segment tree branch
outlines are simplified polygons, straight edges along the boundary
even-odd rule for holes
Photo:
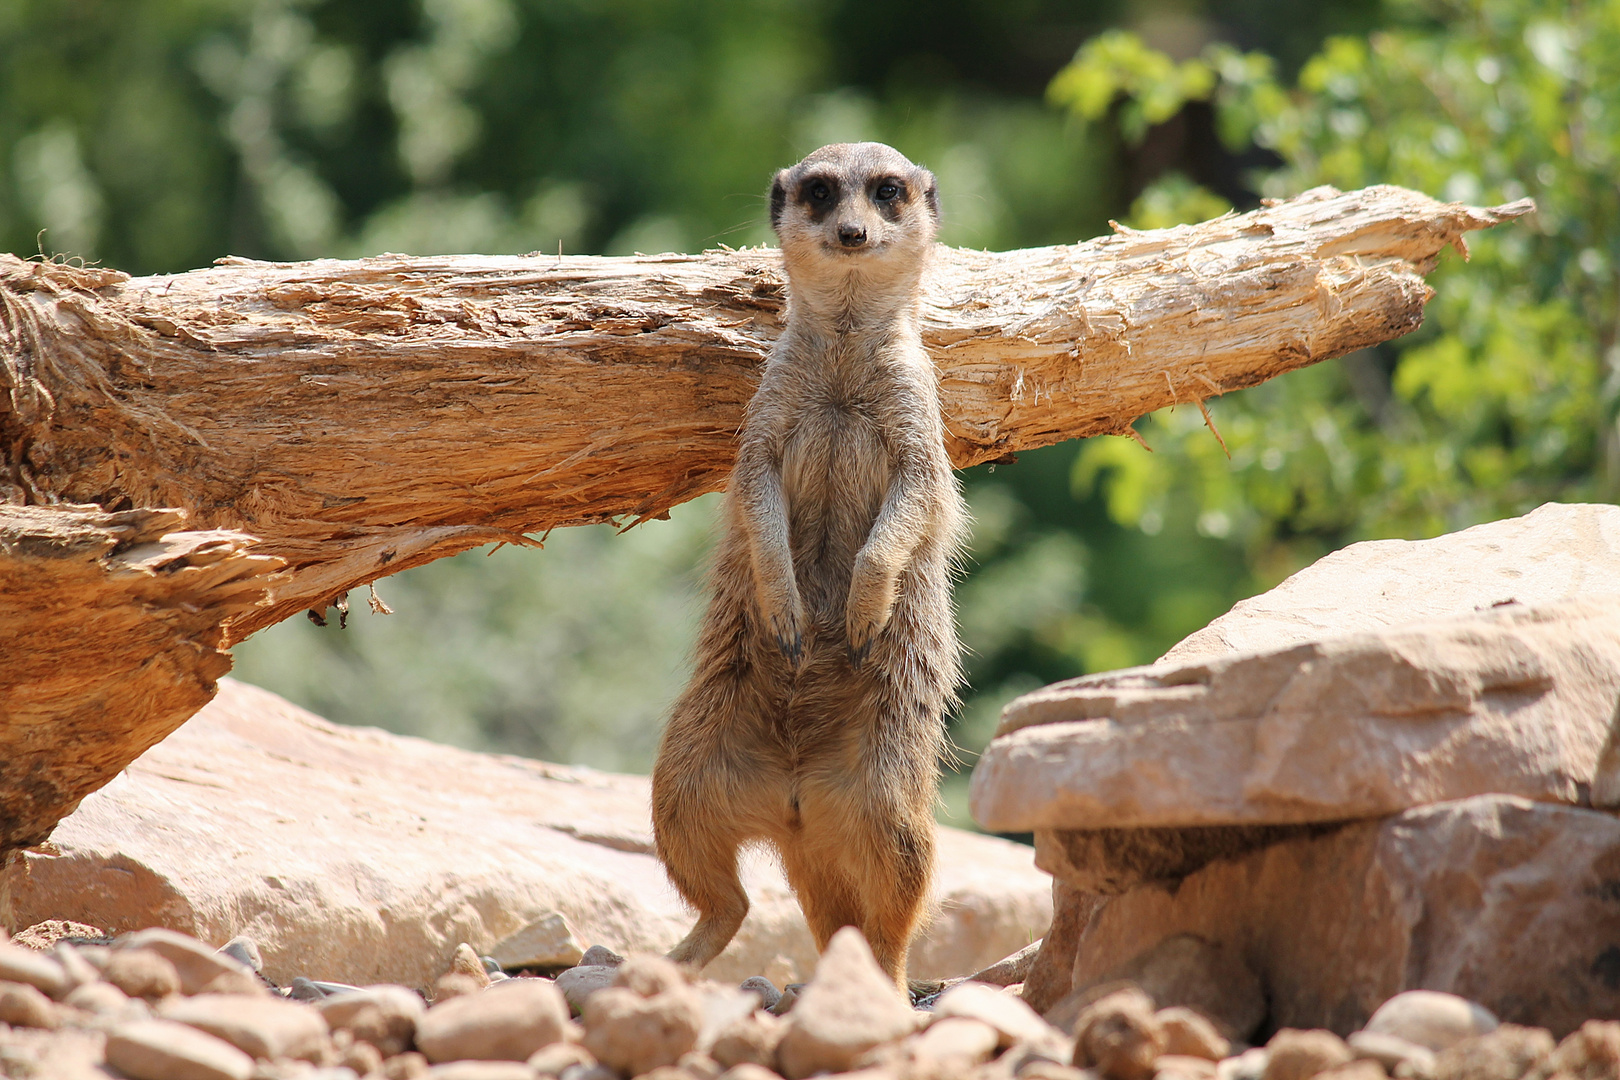
[[[774,249],[628,258],[456,256],[274,264],[227,258],[214,268],[152,279],[0,256],[0,465],[0,499],[16,504],[95,503],[106,509],[178,506],[200,527],[238,529],[261,539],[256,551],[286,560],[289,572],[270,605],[234,612],[227,627],[231,641],[377,578],[461,550],[561,525],[652,517],[725,482],[743,409],[782,315],[783,279]],[[1530,212],[1528,201],[1488,210],[1441,203],[1402,188],[1379,187],[1343,194],[1325,188],[1249,213],[1153,233],[1127,230],[1082,244],[992,254],[939,248],[924,294],[924,337],[940,367],[952,458],[960,467],[1077,436],[1124,432],[1135,418],[1166,405],[1194,402],[1398,336],[1419,326],[1437,253],[1466,234]]]

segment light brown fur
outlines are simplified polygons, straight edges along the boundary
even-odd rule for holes
[[[935,368],[922,347],[917,324],[918,286],[938,223],[933,176],[885,145],[869,143],[826,146],[774,179],[771,208],[789,278],[787,321],[746,413],[691,683],[673,708],[653,772],[653,814],[658,853],[677,889],[698,910],[699,921],[670,957],[702,967],[733,938],[750,905],[737,873],[738,848],[756,840],[775,845],[819,948],[845,924],[861,928],[883,968],[903,986],[909,944],[926,904],[931,874],[938,761],[944,749],[943,715],[960,674],[949,586],[966,512],[946,453]]]

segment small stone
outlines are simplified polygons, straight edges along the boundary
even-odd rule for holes
[[[725,1068],[708,1054],[698,1051],[693,1051],[681,1056],[674,1067],[682,1071],[690,1078],[697,1080],[717,1080]]]
[[[319,1063],[327,1041],[328,1023],[318,1010],[302,1003],[234,994],[209,993],[166,1001],[159,1009],[160,1018],[186,1024],[222,1039],[255,1058],[266,1060],[293,1058]]]
[[[570,1067],[588,1067],[596,1064],[595,1057],[578,1044],[570,1042],[558,1042],[542,1048],[529,1057],[526,1063],[538,1073],[544,1076],[559,1076]]]
[[[523,1062],[463,1060],[435,1066],[425,1074],[431,1080],[534,1080],[539,1075]]]
[[[544,1046],[564,1039],[569,1015],[565,1002],[553,983],[540,979],[512,979],[479,993],[433,1005],[416,1023],[416,1046],[435,1064],[469,1058],[522,1062]]]
[[[768,1010],[782,997],[781,992],[769,979],[762,976],[753,976],[741,982],[740,987],[743,991],[754,993],[760,1000],[759,1008]]]
[[[1433,1071],[1435,1054],[1427,1048],[1398,1036],[1362,1030],[1349,1035],[1347,1042],[1351,1050],[1358,1058],[1376,1061],[1391,1074],[1404,1063],[1411,1062],[1414,1070],[1426,1075]],[[1552,1046],[1549,1034],[1548,1049]]]
[[[292,981],[288,990],[288,997],[293,1000],[315,1003],[320,1001],[328,996],[325,991],[321,990],[313,981],[303,976],[296,976]]]
[[[614,984],[617,974],[617,965],[581,965],[560,973],[556,980],[556,985],[563,994],[573,1013],[579,1015],[589,997],[596,992]]]
[[[1216,1073],[1216,1062],[1202,1056],[1167,1053],[1156,1060],[1153,1074],[1154,1080],[1214,1080]]]
[[[258,974],[262,974],[264,965],[261,951],[254,940],[243,935],[235,936],[217,951],[235,960]]]
[[[730,1068],[721,1075],[720,1080],[781,1080],[777,1073],[766,1067],[755,1063],[741,1063]]]
[[[482,961],[470,944],[464,942],[459,944],[454,951],[447,974],[466,976],[474,981],[481,990],[490,984],[489,974]]]
[[[108,982],[96,981],[81,986],[71,991],[64,1000],[66,1004],[98,1016],[109,1016],[118,1014],[128,1006],[131,998],[116,986]]]
[[[1276,1033],[1267,1044],[1268,1060],[1261,1080],[1307,1080],[1328,1069],[1354,1060],[1354,1056],[1348,1045],[1334,1033],[1323,1029],[1304,1030],[1285,1028]]]
[[[412,1045],[418,1022],[427,1008],[419,995],[401,986],[385,984],[361,989],[352,993],[326,997],[315,1006],[332,1030],[348,1030],[355,1040],[374,1045],[386,1058],[399,1054]]]
[[[1166,1049],[1166,1034],[1156,1018],[1153,1000],[1139,989],[1127,988],[1106,995],[1082,1010],[1076,1021],[1073,1065],[1094,1068],[1109,1080],[1141,1080],[1152,1075],[1153,1063]]]
[[[599,966],[616,967],[624,963],[625,957],[603,945],[594,945],[585,950],[576,966],[580,967]]]
[[[410,1051],[389,1057],[383,1063],[383,1074],[386,1080],[422,1080],[429,1075],[431,1068],[424,1055],[414,1051]]]
[[[462,972],[453,971],[439,977],[435,982],[433,998],[435,1005],[457,998],[478,994],[489,985],[487,974],[482,981]]]
[[[1269,1052],[1263,1047],[1255,1047],[1247,1050],[1240,1054],[1224,1059],[1217,1064],[1216,1073],[1217,1080],[1261,1080],[1269,1060]]]
[[[1041,1057],[1034,1057],[1020,1065],[1015,1073],[1019,1080],[1095,1080],[1096,1074],[1092,1071],[1079,1069],[1069,1065],[1053,1062]]]
[[[781,996],[775,1004],[768,1009],[770,1013],[779,1017],[785,1017],[790,1013],[797,1003],[803,984],[789,984],[783,988]]]
[[[1368,1059],[1356,1059],[1330,1068],[1317,1074],[1312,1080],[1389,1080],[1388,1075],[1384,1069],[1378,1062]]]
[[[646,999],[668,990],[687,985],[687,981],[677,966],[664,957],[647,954],[642,954],[630,958],[618,967],[614,985],[630,989]]]
[[[936,1020],[917,1038],[912,1050],[919,1063],[927,1063],[947,1074],[966,1070],[990,1060],[1001,1044],[1002,1033],[986,1021],[966,1016],[949,1016]]]
[[[1395,1035],[1438,1052],[1467,1038],[1485,1034],[1496,1029],[1499,1021],[1488,1009],[1457,995],[1427,990],[1412,990],[1395,995],[1378,1008],[1363,1029],[1371,1033]]]
[[[681,981],[648,997],[627,986],[612,986],[594,993],[586,1003],[583,1018],[585,1029],[584,1045],[602,1065],[628,1076],[637,1076],[663,1065],[670,1065],[695,1047],[704,1020],[700,996]],[[651,979],[636,979],[640,985],[650,985]]]
[[[12,941],[21,946],[40,951],[48,950],[65,938],[86,938],[97,939],[105,937],[104,931],[92,925],[68,920],[45,920],[20,931]]]
[[[48,997],[32,985],[15,982],[0,982],[0,1021],[14,1026],[44,1029],[55,1029],[61,1024],[56,1007]]]
[[[105,1054],[107,1063],[134,1080],[249,1080],[254,1071],[253,1059],[229,1043],[194,1028],[168,1020],[150,1019],[117,1025],[107,1036]]]
[[[1620,1075],[1620,1022],[1590,1020],[1561,1040],[1548,1059],[1542,1070],[1555,1080],[1609,1080]]]
[[[718,1033],[709,1050],[710,1055],[724,1067],[729,1068],[746,1063],[769,1066],[775,1061],[777,1048],[785,1031],[785,1021],[763,1010],[757,1010],[749,1015],[735,1020]]]
[[[100,969],[96,967],[75,947],[65,942],[59,942],[51,949],[49,956],[61,966],[67,977],[69,993],[80,986],[96,982],[101,978]]]
[[[877,964],[863,935],[851,926],[835,932],[818,963],[815,974],[794,1007],[777,1054],[782,1074],[792,1080],[798,1080],[820,1071],[846,1072],[862,1054],[881,1044],[897,1040],[913,1032],[918,1024],[910,1007]]]
[[[951,1017],[969,1018],[983,1021],[998,1032],[998,1047],[1004,1049],[1020,1041],[1058,1052],[1058,1056],[1067,1056],[1068,1045],[1064,1036],[1021,1000],[986,984],[965,982],[952,987],[939,998],[933,1011],[934,1024]]]
[[[117,950],[149,949],[170,961],[180,977],[180,992],[189,995],[204,993],[241,993],[260,996],[268,995],[266,989],[250,968],[187,935],[163,928],[152,928],[125,935],[113,946]]]
[[[1196,1057],[1217,1062],[1228,1056],[1231,1048],[1230,1041],[1219,1033],[1212,1022],[1194,1010],[1183,1006],[1173,1006],[1158,1011],[1155,1015],[1167,1035],[1166,1054]]]
[[[74,985],[60,964],[49,956],[22,946],[11,944],[0,944],[0,981],[26,984],[59,1001]]]
[[[490,954],[502,969],[530,968],[555,969],[575,966],[581,962],[584,953],[572,929],[560,912],[548,912],[499,942]]]
[[[337,1056],[338,1066],[352,1069],[358,1077],[366,1077],[381,1072],[384,1057],[377,1048],[368,1042],[351,1042],[348,1046],[341,1049]]]
[[[114,950],[103,973],[103,978],[130,997],[156,1000],[181,991],[182,982],[176,967],[167,958],[152,950],[141,948]]]

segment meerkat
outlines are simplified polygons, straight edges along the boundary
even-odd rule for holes
[[[778,235],[788,279],[785,323],[746,411],[691,680],[671,711],[652,774],[656,849],[676,889],[698,912],[696,925],[669,956],[702,968],[731,942],[750,906],[738,872],[738,849],[755,841],[775,846],[819,950],[846,924],[861,929],[883,969],[904,989],[908,946],[924,912],[932,874],[939,760],[945,749],[944,720],[961,671],[950,589],[967,513],[946,449],[936,370],[922,345],[918,324],[919,286],[938,225],[935,177],[883,143],[827,145],[775,176],[770,193],[770,222]]]

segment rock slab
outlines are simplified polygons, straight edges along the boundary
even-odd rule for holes
[[[51,918],[68,918],[117,931],[162,925],[219,945],[242,933],[262,946],[266,976],[284,986],[297,974],[352,984],[428,984],[443,971],[456,944],[467,941],[481,954],[556,913],[582,942],[605,942],[623,951],[665,951],[690,928],[691,919],[653,855],[647,779],[461,750],[375,730],[336,726],[263,690],[225,679],[214,702],[60,822],[48,847],[29,851],[0,873],[0,921],[12,930]],[[940,915],[912,949],[913,976],[957,976],[995,962],[1044,933],[1051,914],[1050,881],[1034,868],[1029,847],[942,827],[934,904]],[[744,875],[754,906],[735,942],[704,974],[731,982],[765,971],[800,979],[814,969],[815,947],[787,884],[769,858],[745,858]]]

